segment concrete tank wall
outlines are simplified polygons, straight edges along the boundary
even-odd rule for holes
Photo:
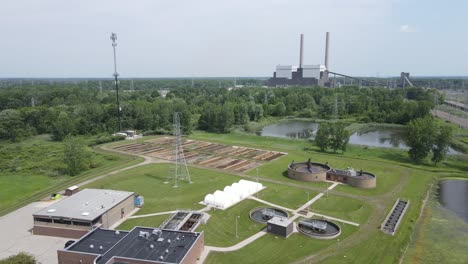
[[[314,173],[306,171],[297,171],[296,168],[307,166],[307,162],[301,162],[297,163],[289,164],[288,169],[288,177],[296,180],[305,181],[316,182],[325,181],[326,179],[326,175],[329,168],[327,165],[318,163],[311,163],[312,166],[318,166],[323,168],[325,170],[315,173]]]
[[[363,174],[365,174],[370,175],[365,177],[355,176],[356,177],[348,176],[347,179],[347,183],[351,186],[359,188],[366,188],[364,189],[371,188],[375,188],[376,186],[376,179],[375,175],[371,174],[367,172],[363,172]]]

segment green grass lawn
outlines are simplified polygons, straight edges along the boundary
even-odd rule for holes
[[[130,230],[134,227],[136,226],[149,227],[159,227],[165,220],[169,218],[173,214],[165,214],[163,215],[152,216],[141,218],[129,219],[127,220],[116,228],[118,230]]]
[[[0,216],[29,203],[41,199],[65,188],[79,182],[119,168],[125,167],[142,161],[142,159],[132,156],[111,154],[97,149],[92,151],[93,159],[95,167],[75,176],[62,175],[61,171],[65,166],[63,162],[62,151],[62,143],[51,141],[48,135],[42,135],[29,138],[19,143],[1,143],[0,148],[0,184],[1,188],[0,195]]]
[[[247,246],[237,251],[222,253],[224,252],[211,252],[205,263],[209,264],[213,263],[267,263],[276,264],[289,263],[312,254],[333,244],[338,243],[358,230],[358,228],[350,225],[345,225],[342,233],[338,238],[330,240],[322,240],[311,238],[301,234],[293,234],[287,238],[280,237],[268,234],[253,242]]]
[[[205,207],[199,204],[207,194],[211,193],[217,190],[223,190],[224,187],[240,180],[239,177],[226,174],[220,172],[200,169],[192,167],[189,168],[192,184],[185,181],[180,181],[178,187],[174,188],[172,182],[164,185],[171,165],[167,164],[150,164],[126,171],[117,174],[94,182],[85,186],[88,188],[102,188],[131,191],[139,194],[145,196],[145,204],[138,214],[145,214],[182,209],[190,209],[197,210]]]
[[[258,198],[269,202],[275,204],[288,208],[295,210],[307,202],[308,197],[307,192],[309,192],[310,200],[319,193],[317,192],[296,188],[290,187],[286,185],[273,184],[269,183],[263,183],[267,188],[260,192],[256,196]]]
[[[361,224],[365,222],[368,218],[372,210],[371,206],[364,202],[359,200],[340,196],[330,195],[325,195],[317,201],[311,205],[311,211],[321,214],[338,218],[349,221],[356,222]]]
[[[251,236],[265,228],[266,224],[260,224],[250,219],[249,212],[253,209],[264,205],[256,201],[247,199],[225,210],[212,210],[208,212],[211,216],[207,223],[198,227],[196,231],[205,231],[205,244],[211,246],[217,246],[224,247],[231,246]],[[238,238],[236,238],[236,217],[239,216],[238,223]]]

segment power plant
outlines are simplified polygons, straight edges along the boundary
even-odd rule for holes
[[[326,33],[325,56],[324,66],[320,64],[314,65],[304,65],[304,36],[302,33],[300,36],[300,49],[299,66],[289,65],[277,65],[273,77],[268,80],[268,85],[271,86],[305,85],[316,85],[330,87],[329,72],[329,31]]]
[[[308,65],[304,65],[304,35],[300,34],[300,44],[299,65],[277,65],[272,78],[268,79],[266,83],[268,86],[275,87],[290,86],[299,85],[329,87],[333,88],[337,86],[346,85],[348,80],[349,80],[348,84],[362,86],[367,86],[371,85],[379,87],[398,87],[413,86],[409,78],[409,73],[405,72],[402,72],[399,81],[393,85],[387,81],[386,83],[382,83],[379,79],[374,79],[355,77],[340,73],[330,71],[329,64],[330,33],[326,31],[324,64]]]

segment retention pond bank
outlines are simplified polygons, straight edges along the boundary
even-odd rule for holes
[[[468,223],[468,180],[444,180],[440,182],[439,195],[439,200],[442,205],[456,214],[463,219]]]

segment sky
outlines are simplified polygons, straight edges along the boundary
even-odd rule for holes
[[[468,0],[439,1],[429,0],[230,0],[180,0],[176,1],[146,0],[123,1],[119,0],[11,0],[0,3],[0,78],[17,77],[113,77],[113,57],[110,37],[111,31],[117,34],[117,55],[118,73],[124,78],[147,77],[270,77],[277,65],[297,65],[299,61],[299,35],[304,33],[304,64],[324,64],[325,33],[330,31],[330,71],[355,76],[397,76],[401,71],[409,72],[414,76],[468,76]]]

